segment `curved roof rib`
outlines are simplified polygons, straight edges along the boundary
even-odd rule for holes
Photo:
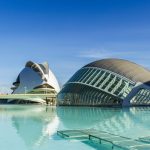
[[[150,71],[146,69],[140,65],[137,64],[126,60],[118,59],[101,59],[103,60],[96,61],[86,65],[83,67],[96,67],[104,69],[109,70],[116,73],[121,75],[133,81],[138,82],[148,83],[150,80]]]
[[[39,74],[45,82],[49,84],[54,88],[55,88],[58,93],[60,89],[60,88],[56,78],[52,71],[51,71],[47,62],[41,63],[43,64],[38,64],[31,61],[28,61],[25,66],[31,68],[35,71],[39,73]]]
[[[44,66],[41,64],[41,65],[38,64],[31,61],[28,61],[25,66],[26,67],[32,68],[35,72],[38,72],[41,77],[45,80],[47,81],[46,77],[44,76],[45,72],[43,69]],[[42,65],[42,68],[41,66]]]
[[[45,74],[49,74],[49,66],[47,62],[43,62],[45,63],[39,64],[39,65]]]

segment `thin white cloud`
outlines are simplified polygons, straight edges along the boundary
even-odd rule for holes
[[[90,50],[88,51],[82,51],[79,55],[79,57],[88,58],[93,58],[97,59],[98,57],[98,59],[107,58],[122,57],[123,57],[135,54],[135,52],[131,51],[112,51],[108,50],[110,51],[106,50]]]
[[[139,51],[132,51],[126,50],[128,51],[122,51],[106,50],[102,49],[104,50],[93,50],[83,51],[79,53],[78,57],[83,58],[85,58],[94,60],[98,59],[113,58],[117,58],[126,59],[134,62],[141,65],[146,68],[149,69],[150,69],[150,62],[149,64],[150,56],[150,51],[143,50]]]

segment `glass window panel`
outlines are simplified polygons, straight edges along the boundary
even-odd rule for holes
[[[88,70],[87,69],[83,69],[83,71],[79,73],[78,72],[78,76],[75,80],[75,82],[78,82]]]
[[[112,85],[108,90],[110,92],[113,90],[120,80],[120,78],[118,77],[116,77],[115,81]]]
[[[90,71],[87,75],[82,81],[84,83],[89,79],[95,69],[90,69]]]
[[[92,81],[91,85],[94,85],[100,78],[104,73],[104,71],[101,71],[99,75]]]
[[[105,89],[109,83],[113,80],[114,76],[114,75],[111,74],[110,77],[107,82],[103,85],[102,89]]]
[[[90,71],[89,67],[88,69],[87,67],[86,70],[82,76],[78,81],[78,82],[82,82],[82,81],[87,75]]]
[[[95,70],[93,73],[93,76],[92,74],[90,78],[86,83],[88,84],[92,81],[94,77],[98,74],[99,70]]]
[[[110,74],[106,72],[105,76],[102,78],[96,86],[97,87],[99,87],[108,76]]]
[[[122,90],[125,86],[125,81],[122,81],[121,85],[120,85],[116,91],[113,93],[116,95],[118,95]]]
[[[98,70],[94,69],[92,73],[89,78],[85,83],[88,84],[91,82],[97,73]]]
[[[73,82],[76,77],[79,76],[79,75],[82,71],[82,69],[77,72],[75,74],[68,82]]]

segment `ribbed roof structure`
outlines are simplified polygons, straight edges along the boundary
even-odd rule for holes
[[[101,59],[103,60],[99,60],[86,65],[86,66],[83,67],[96,67],[104,69],[109,70],[116,73],[121,75],[133,81],[137,82],[141,82],[149,84],[150,82],[150,71],[141,66],[137,64],[126,60],[120,59]]]
[[[25,66],[26,67],[31,68],[41,76],[43,80],[51,86],[58,92],[60,91],[60,88],[57,80],[55,76],[52,71],[51,71],[47,62],[41,63],[43,64],[38,64],[34,62],[30,61],[28,61]]]

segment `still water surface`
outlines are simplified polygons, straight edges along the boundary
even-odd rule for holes
[[[57,130],[70,129],[83,129],[92,128],[132,138],[136,139],[140,137],[149,136],[150,134],[150,107],[144,108],[145,107],[135,108],[124,108],[126,109],[118,108],[103,108],[77,107],[50,107],[35,105],[0,105],[0,150],[51,150],[49,149],[56,150],[91,150],[98,149],[106,150],[111,148],[108,146],[99,146],[91,143],[87,141],[82,142],[75,140],[65,140],[56,135]]]

